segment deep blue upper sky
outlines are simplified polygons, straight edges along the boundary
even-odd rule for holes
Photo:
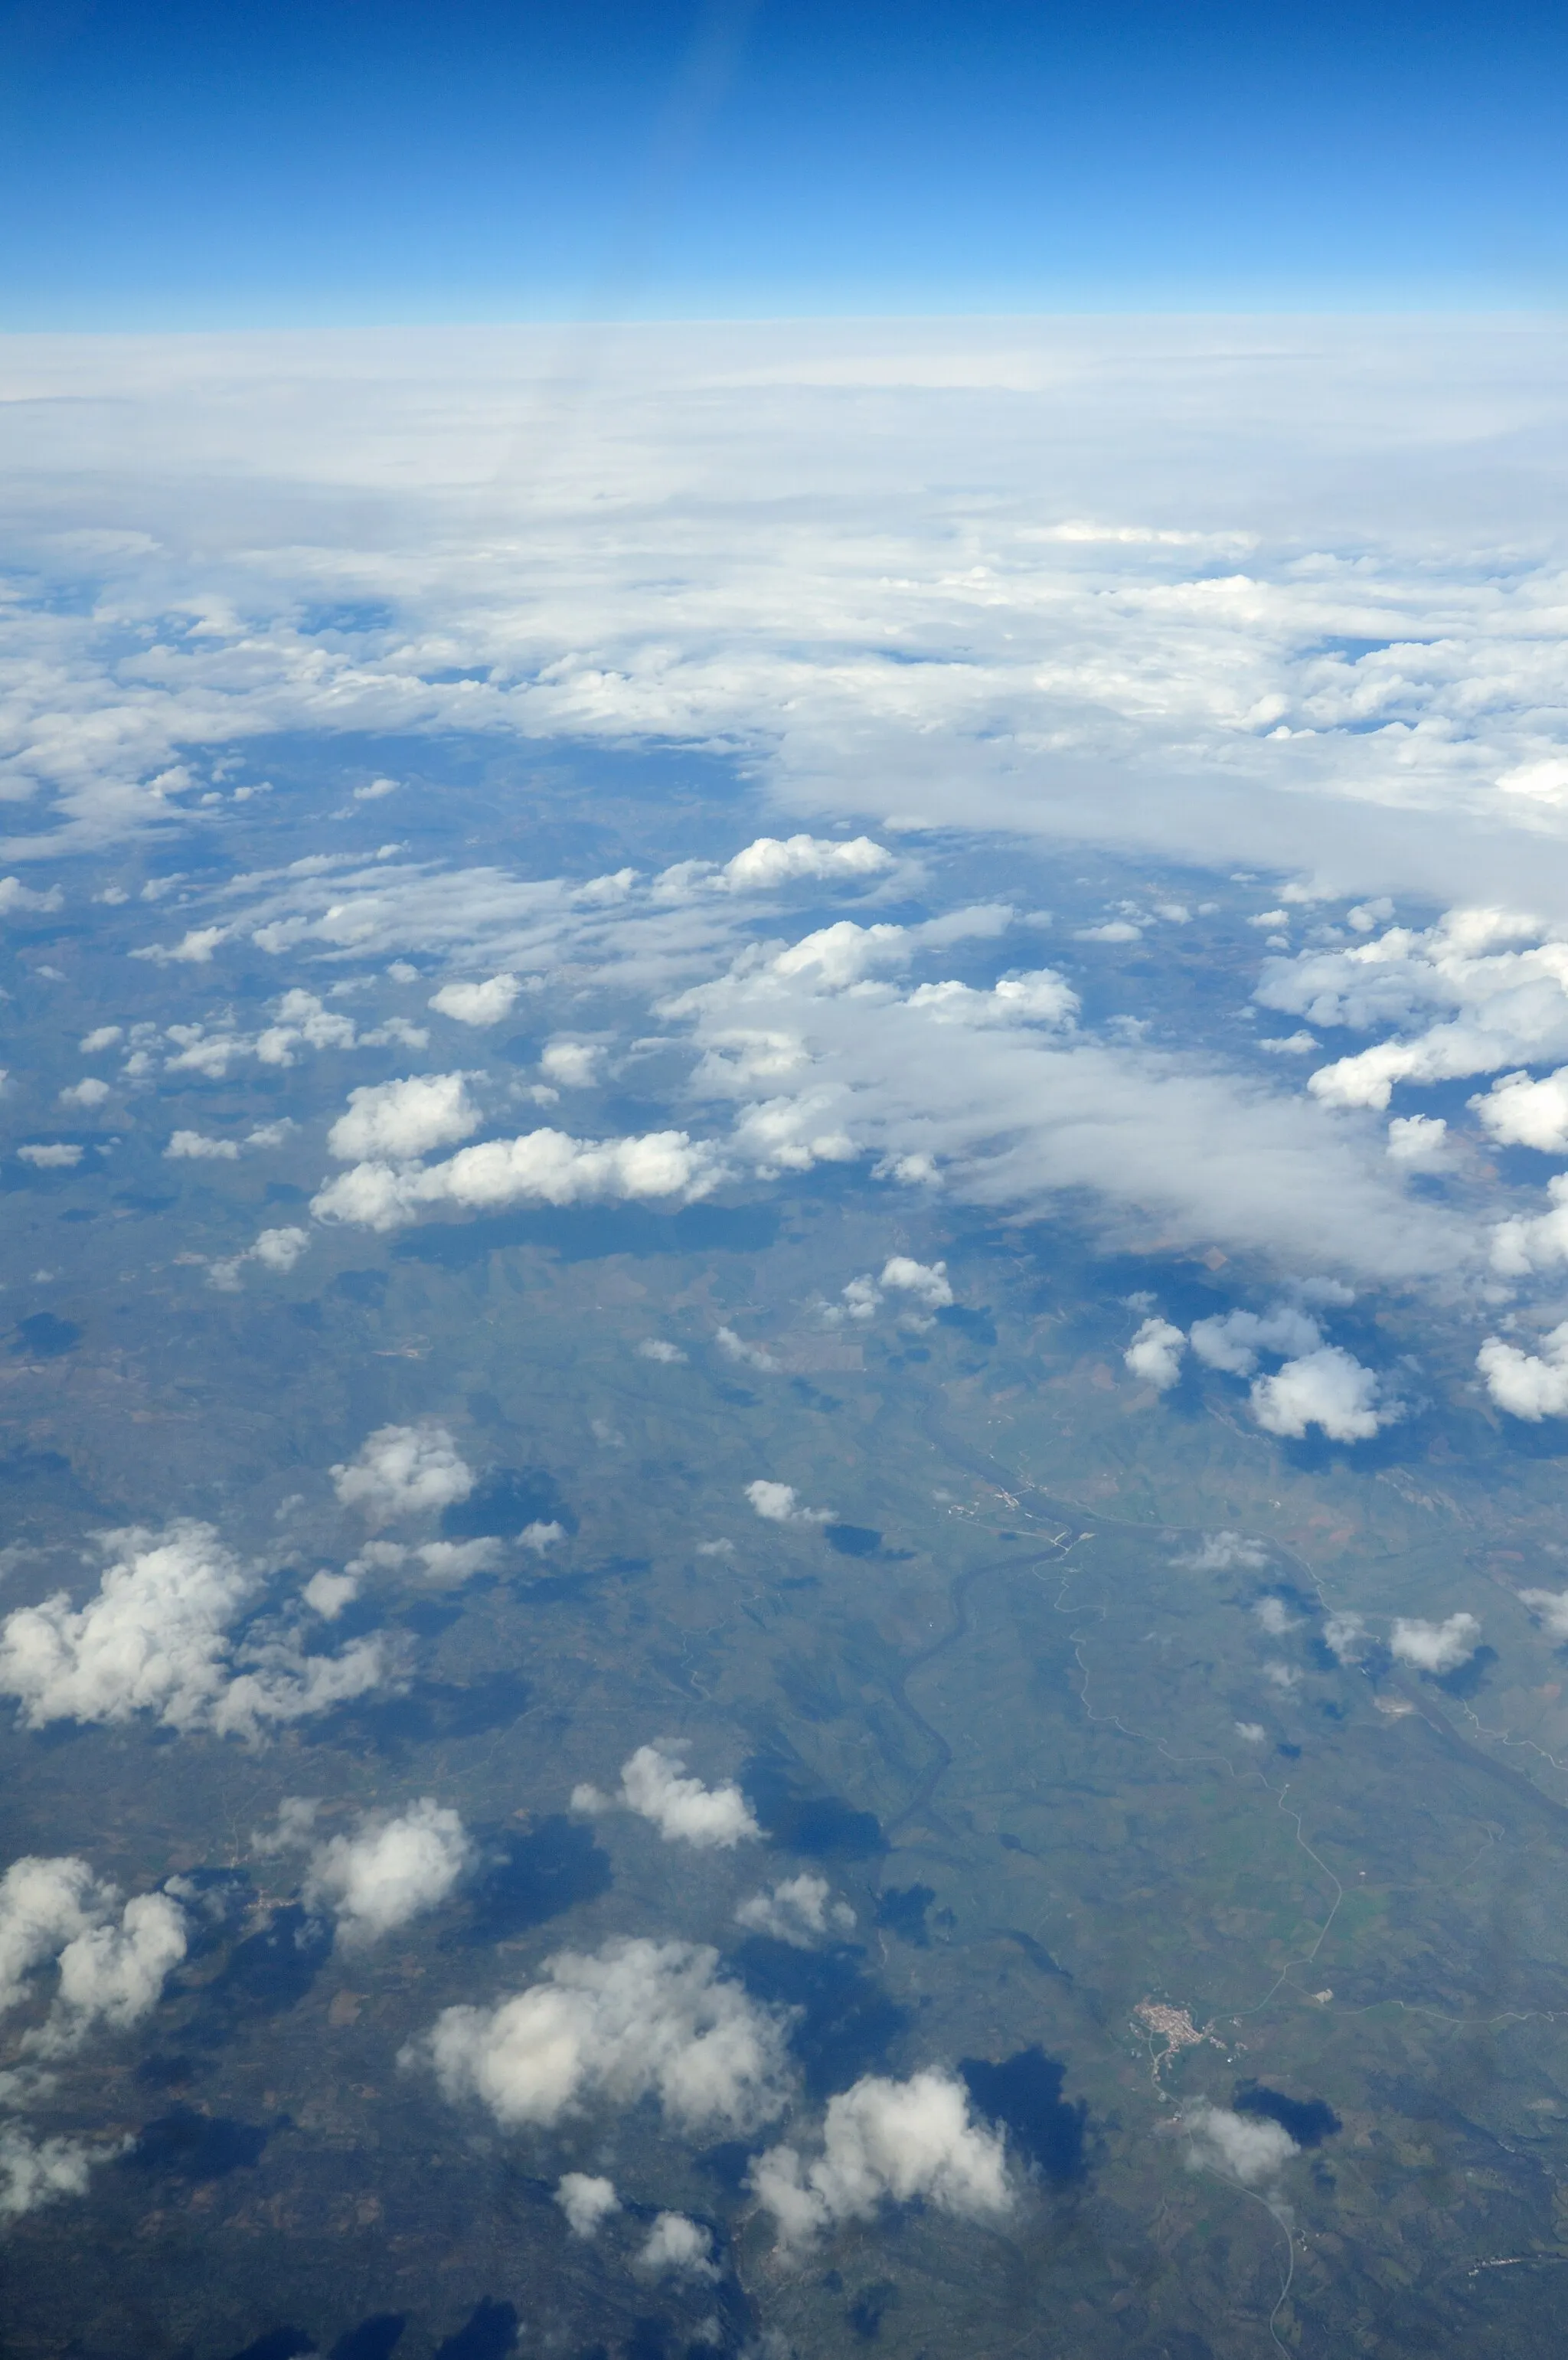
[[[697,5],[615,0],[21,0],[0,19],[0,326],[89,327],[852,311],[1556,306],[1568,284],[1563,115],[1568,15],[1559,5],[1250,7],[1227,0],[716,0]]]

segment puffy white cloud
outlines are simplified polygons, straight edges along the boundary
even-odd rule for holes
[[[1519,1601],[1539,1617],[1541,1626],[1553,1640],[1561,1642],[1568,1641],[1568,1590],[1554,1592],[1539,1589],[1529,1589],[1519,1591]]]
[[[1491,1262],[1494,1269],[1505,1278],[1519,1278],[1568,1262],[1568,1174],[1559,1174],[1549,1180],[1547,1192],[1553,1209],[1541,1216],[1513,1216],[1497,1224],[1492,1230]]]
[[[463,1459],[448,1428],[433,1421],[416,1426],[388,1425],[371,1433],[353,1460],[332,1467],[336,1494],[343,1505],[357,1508],[373,1525],[440,1510],[467,1498],[474,1487],[474,1474]]]
[[[1424,933],[1399,927],[1345,948],[1316,950],[1270,963],[1256,995],[1263,1005],[1304,1016],[1312,1024],[1369,1030],[1393,1023],[1406,1032],[1320,1068],[1309,1080],[1313,1095],[1331,1106],[1384,1109],[1399,1082],[1431,1083],[1528,1065],[1568,1050],[1568,945],[1538,919],[1500,907],[1454,907]],[[1551,1096],[1519,1107],[1519,1120],[1550,1124]],[[1548,1088],[1521,1076],[1509,1076],[1518,1089]],[[1497,1120],[1508,1124],[1504,1090]]]
[[[824,1523],[832,1521],[833,1511],[807,1509],[800,1503],[794,1487],[769,1479],[759,1479],[746,1485],[745,1494],[757,1516],[765,1521],[776,1523]]]
[[[25,1142],[15,1151],[19,1161],[39,1169],[59,1168],[72,1168],[81,1163],[84,1152],[81,1143],[58,1142]]]
[[[855,1912],[845,1902],[830,1900],[830,1885],[825,1878],[808,1873],[777,1882],[770,1889],[755,1894],[739,1904],[735,1913],[736,1922],[747,1929],[801,1949],[811,1948],[818,1940],[852,1930],[856,1923]]]
[[[1250,2187],[1276,2179],[1286,2162],[1301,2151],[1296,2142],[1281,2125],[1265,2118],[1244,2115],[1221,2106],[1201,2103],[1187,2110],[1181,2120],[1190,2137],[1189,2169],[1216,2170]]]
[[[823,2126],[822,2153],[809,2163],[789,2145],[772,2147],[752,2168],[751,2184],[760,2202],[776,2219],[782,2245],[800,2245],[846,2221],[873,2217],[885,2202],[924,2202],[940,2210],[970,2218],[1003,2215],[1013,2204],[1001,2137],[971,2119],[966,2092],[959,2081],[940,2070],[927,2069],[903,2082],[868,2075],[830,2100]]]
[[[911,949],[905,928],[882,923],[864,927],[845,919],[805,936],[776,955],[770,963],[770,974],[787,981],[805,979],[814,990],[827,992],[845,990],[873,970],[903,963]]]
[[[668,1741],[638,1747],[622,1765],[618,1796],[608,1799],[588,1784],[575,1788],[571,1800],[574,1810],[590,1812],[611,1808],[613,1800],[656,1826],[666,1841],[685,1841],[699,1849],[733,1849],[740,1841],[760,1839],[761,1830],[742,1792],[732,1781],[709,1789],[698,1778],[684,1775],[684,1747]]]
[[[100,1921],[105,1896],[87,1862],[74,1856],[50,1857],[26,1856],[12,1863],[0,1881],[0,2014],[15,2008],[27,1994],[29,1977],[37,1967],[56,1957],[65,1945]]]
[[[561,1087],[572,1088],[593,1087],[599,1078],[604,1053],[600,1044],[564,1038],[550,1041],[540,1054],[539,1066],[549,1081]]]
[[[1397,1164],[1419,1168],[1432,1166],[1441,1162],[1448,1143],[1448,1130],[1445,1119],[1418,1115],[1393,1119],[1388,1123],[1386,1153]]]
[[[278,1274],[286,1274],[293,1269],[311,1245],[309,1232],[294,1225],[271,1229],[260,1232],[251,1246],[239,1255],[210,1263],[207,1274],[207,1284],[222,1291],[234,1291],[239,1287],[241,1271],[247,1262],[256,1262]]]
[[[283,1226],[261,1231],[249,1251],[249,1257],[271,1271],[286,1273],[293,1269],[310,1243],[308,1232],[296,1226]]]
[[[572,2234],[581,2239],[590,2239],[607,2219],[621,2209],[615,2184],[608,2178],[571,2171],[560,2179],[553,2198],[564,2214]]]
[[[1365,1619],[1356,1612],[1343,1611],[1329,1616],[1325,1621],[1323,1634],[1324,1644],[1342,1665],[1357,1661],[1365,1644]]]
[[[565,1527],[557,1520],[540,1520],[535,1519],[524,1527],[517,1536],[520,1545],[540,1557],[567,1538]]]
[[[1468,1102],[1487,1132],[1502,1145],[1524,1145],[1548,1153],[1561,1153],[1568,1148],[1568,1069],[1567,1065],[1537,1081],[1523,1070],[1505,1075],[1494,1083],[1489,1092],[1473,1097]]]
[[[78,1047],[83,1055],[96,1055],[117,1044],[123,1037],[123,1027],[116,1024],[107,1024],[92,1029],[81,1041]]]
[[[1291,1616],[1282,1599],[1273,1595],[1268,1595],[1255,1601],[1252,1611],[1265,1632],[1273,1636],[1279,1636],[1299,1626],[1297,1619]]]
[[[425,1796],[398,1816],[367,1818],[352,1835],[337,1834],[312,1853],[303,1890],[307,1907],[319,1913],[330,1912],[336,1918],[339,1941],[348,1948],[363,1946],[438,1906],[452,1891],[472,1858],[473,1846],[458,1813]]]
[[[1251,1388],[1252,1415],[1266,1431],[1286,1438],[1300,1438],[1315,1424],[1332,1441],[1349,1442],[1368,1438],[1403,1414],[1399,1404],[1381,1401],[1379,1378],[1342,1348],[1328,1346],[1286,1362],[1274,1375],[1256,1379]]]
[[[1082,1007],[1078,995],[1057,971],[1048,968],[1001,979],[989,990],[978,990],[953,979],[920,985],[909,994],[905,1004],[939,1024],[964,1023],[980,1025],[1034,1024],[1070,1030]]]
[[[953,1301],[953,1293],[946,1273],[945,1260],[928,1265],[902,1254],[888,1258],[880,1274],[880,1284],[884,1290],[909,1295],[925,1308],[934,1310],[950,1306]]]
[[[135,1896],[125,1904],[118,1923],[102,1923],[74,1937],[59,1954],[59,1994],[49,2021],[27,2044],[42,2056],[60,2055],[75,2048],[99,2023],[125,2030],[152,2012],[161,1996],[168,1976],[187,1954],[189,1930],[184,1911],[167,1892]]]
[[[319,1570],[303,1585],[301,1595],[307,1604],[324,1620],[333,1621],[359,1594],[358,1576],[346,1572],[335,1574],[323,1568]]]
[[[1220,1530],[1204,1535],[1199,1546],[1194,1550],[1173,1558],[1172,1563],[1189,1569],[1203,1572],[1221,1572],[1242,1568],[1252,1569],[1261,1568],[1267,1561],[1267,1552],[1259,1544],[1236,1532]]]
[[[81,2142],[60,2136],[35,2139],[20,2124],[0,2125],[0,2220],[16,2220],[62,2196],[85,2194],[93,2168],[113,2158],[114,2147],[93,2149]]]
[[[1194,1322],[1188,1338],[1195,1355],[1207,1365],[1240,1376],[1251,1376],[1257,1369],[1261,1352],[1300,1356],[1315,1352],[1323,1341],[1316,1321],[1291,1306],[1280,1306],[1264,1316],[1241,1309]]]
[[[15,874],[0,879],[0,918],[16,911],[53,912],[62,906],[62,894],[58,885],[43,892],[28,888]]]
[[[1168,1390],[1178,1382],[1187,1339],[1181,1328],[1157,1316],[1143,1320],[1124,1355],[1124,1363],[1135,1377],[1160,1391]]]
[[[712,2282],[720,2275],[712,2256],[712,2233],[687,2215],[662,2211],[657,2215],[648,2237],[634,2256],[634,2268],[648,2278],[676,2277]]]
[[[271,1857],[289,1849],[309,1845],[321,1808],[319,1800],[299,1797],[288,1797],[279,1803],[272,1829],[254,1831],[251,1840],[252,1848],[260,1857]]]
[[[780,1364],[765,1348],[748,1343],[733,1329],[725,1326],[715,1330],[714,1341],[721,1351],[730,1360],[765,1373],[777,1373]]]
[[[1470,1659],[1480,1641],[1481,1624],[1474,1615],[1459,1611],[1439,1623],[1416,1618],[1395,1618],[1388,1644],[1394,1657],[1429,1674],[1441,1675],[1453,1671]]]
[[[1568,1324],[1567,1320],[1541,1337],[1539,1353],[1530,1353],[1498,1337],[1486,1338],[1477,1353],[1477,1363],[1491,1399],[1510,1415],[1537,1424],[1544,1416],[1568,1416]],[[1564,1206],[1564,1221],[1568,1224],[1568,1203]]]
[[[187,1954],[187,1924],[179,1902],[164,1892],[139,1896],[123,1904],[114,1887],[98,1881],[84,1860],[67,1857],[26,1857],[12,1863],[0,1882],[0,2012],[10,2011],[28,1996],[35,1971],[52,1961],[59,1967],[58,1987],[47,2023],[26,2037],[23,2047],[36,2055],[55,2056],[71,2052],[100,2022],[123,2030],[156,2007],[169,1973]]]
[[[479,982],[452,982],[441,987],[428,1003],[437,1012],[478,1029],[491,1026],[508,1014],[524,987],[514,974],[501,973]]]
[[[58,1092],[58,1103],[63,1106],[90,1111],[104,1104],[111,1096],[110,1086],[101,1078],[90,1076]]]
[[[709,1947],[679,1942],[618,1938],[593,1953],[561,1952],[544,1961],[543,1979],[493,2008],[457,2006],[443,2011],[422,2046],[449,2100],[477,2098],[505,2125],[550,2125],[594,2099],[624,2108],[653,2096],[680,2129],[696,2131],[718,2125],[743,2135],[778,2114],[789,2089],[783,2020],[718,1973],[718,1953]]]
[[[0,1693],[17,1699],[25,1724],[37,1729],[57,1720],[119,1723],[145,1711],[163,1725],[185,1732],[204,1729],[256,1740],[267,1727],[315,1714],[380,1684],[387,1672],[382,1644],[358,1640],[334,1656],[304,1655],[290,1637],[251,1636],[236,1651],[230,1630],[252,1602],[256,1583],[207,1525],[185,1520],[159,1534],[136,1530],[107,1535],[105,1546],[116,1552],[94,1596],[77,1610],[65,1591],[10,1613],[0,1626]]]
[[[164,1152],[165,1157],[171,1160],[237,1161],[241,1152],[237,1141],[215,1137],[187,1129],[173,1131]]]
[[[734,890],[765,890],[805,879],[848,880],[881,874],[892,866],[892,856],[865,835],[847,841],[816,838],[802,833],[788,838],[760,837],[734,857],[720,872],[724,882]]]
[[[1236,1735],[1247,1744],[1259,1744],[1266,1742],[1267,1732],[1263,1724],[1236,1721],[1234,1725]]]
[[[348,1110],[335,1121],[328,1134],[328,1150],[338,1161],[413,1161],[431,1150],[470,1136],[482,1119],[467,1094],[467,1076],[457,1072],[408,1077],[350,1091]]]
[[[667,1339],[653,1338],[641,1339],[637,1349],[639,1357],[660,1364],[672,1365],[686,1362],[687,1355],[681,1348]]]
[[[470,1209],[492,1209],[529,1199],[558,1205],[606,1200],[700,1200],[726,1175],[717,1151],[677,1130],[603,1142],[582,1142],[553,1130],[544,1129],[509,1140],[496,1140],[462,1150],[449,1161],[429,1167],[397,1170],[383,1163],[358,1164],[319,1192],[310,1207],[318,1218],[387,1230],[415,1219],[423,1207],[446,1203]]]

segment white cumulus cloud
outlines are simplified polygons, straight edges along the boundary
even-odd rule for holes
[[[944,1260],[927,1265],[906,1255],[890,1256],[882,1269],[879,1284],[884,1290],[909,1295],[923,1307],[932,1311],[950,1306],[954,1299]]]
[[[1281,2125],[1267,2119],[1244,2115],[1224,2107],[1202,2103],[1188,2110],[1181,2119],[1190,2139],[1188,2168],[1218,2171],[1250,2187],[1276,2179],[1285,2163],[1300,2151],[1296,2142]]]
[[[93,2149],[82,2143],[61,2136],[35,2139],[22,2125],[13,2123],[0,2126],[0,2220],[16,2220],[59,2197],[85,2194],[93,2166],[111,2159],[116,2148]]]
[[[551,2125],[594,2099],[623,2110],[653,2096],[678,2127],[693,2132],[717,2125],[742,2135],[778,2114],[789,2089],[783,2020],[719,1973],[718,1953],[707,1946],[623,1937],[592,1953],[561,1952],[545,1961],[542,1980],[494,2007],[457,2006],[444,2010],[420,2049],[404,2053],[410,2062],[426,2053],[449,2100],[479,2099],[503,2125]]]
[[[561,1206],[593,1201],[699,1200],[725,1176],[718,1151],[678,1130],[601,1142],[583,1142],[549,1128],[513,1138],[483,1142],[433,1166],[399,1169],[382,1162],[359,1163],[325,1186],[311,1202],[317,1218],[388,1230],[413,1220],[426,1206],[448,1204],[469,1209],[494,1209],[517,1202],[537,1201]]]
[[[575,1788],[571,1800],[575,1811],[593,1812],[619,1805],[653,1824],[666,1841],[685,1841],[699,1849],[732,1849],[741,1841],[760,1839],[761,1830],[741,1790],[731,1781],[709,1789],[699,1778],[684,1775],[684,1747],[669,1742],[637,1747],[622,1766],[617,1796],[607,1798],[588,1784]]]
[[[303,1891],[308,1908],[335,1917],[339,1940],[347,1948],[361,1947],[438,1906],[452,1891],[472,1857],[472,1844],[458,1813],[425,1796],[397,1816],[367,1818],[352,1835],[337,1834],[312,1853]]]
[[[386,1676],[385,1650],[377,1640],[355,1641],[335,1656],[305,1655],[290,1637],[252,1636],[236,1650],[230,1631],[255,1598],[256,1581],[205,1524],[183,1520],[158,1533],[133,1530],[105,1536],[112,1557],[96,1593],[77,1610],[65,1590],[8,1615],[0,1626],[0,1693],[17,1699],[25,1725],[38,1729],[60,1719],[114,1724],[146,1711],[162,1725],[186,1733],[203,1729],[256,1739],[269,1726],[312,1715],[378,1685]]]
[[[480,1113],[467,1095],[467,1076],[460,1072],[417,1076],[353,1089],[349,1095],[348,1110],[334,1122],[328,1135],[328,1150],[340,1163],[387,1160],[397,1163],[415,1160],[436,1147],[448,1145],[469,1136],[481,1121]]]
[[[844,842],[798,834],[787,839],[759,837],[732,858],[720,872],[724,882],[735,890],[768,889],[805,879],[849,879],[876,875],[892,867],[892,855],[865,836]]]
[[[1266,1431],[1286,1438],[1301,1438],[1314,1424],[1333,1441],[1350,1442],[1368,1438],[1402,1414],[1397,1405],[1381,1402],[1379,1379],[1341,1347],[1327,1346],[1285,1363],[1274,1375],[1256,1379],[1250,1391],[1254,1417]]]
[[[712,2234],[705,2227],[684,2214],[662,2211],[657,2215],[648,2235],[634,2257],[634,2266],[640,2274],[651,2278],[677,2277],[709,2282],[720,2276],[712,2256]]]
[[[581,2239],[590,2239],[607,2219],[621,2209],[615,2184],[608,2178],[571,2171],[561,2177],[554,2192],[554,2200],[564,2214],[572,2234]]]
[[[845,1935],[856,1926],[855,1912],[844,1902],[831,1900],[827,1879],[804,1872],[743,1900],[735,1912],[735,1921],[749,1931],[757,1932],[798,1948],[808,1949],[824,1938]]]
[[[345,1506],[357,1508],[373,1525],[439,1510],[469,1497],[475,1478],[461,1456],[450,1431],[437,1422],[417,1426],[387,1426],[373,1432],[352,1461],[332,1467],[337,1498]]]
[[[1487,1132],[1501,1144],[1528,1146],[1547,1153],[1561,1153],[1568,1148],[1568,1069],[1566,1065],[1538,1080],[1523,1070],[1502,1076],[1488,1092],[1473,1098],[1468,1102]]]
[[[1568,1590],[1554,1592],[1540,1589],[1527,1589],[1518,1592],[1520,1602],[1539,1617],[1542,1628],[1554,1641],[1568,1641]]]
[[[1123,1356],[1125,1365],[1135,1377],[1160,1391],[1168,1390],[1178,1382],[1187,1339],[1180,1328],[1159,1317],[1150,1317],[1143,1321]]]
[[[1568,1415],[1568,1324],[1567,1320],[1541,1337],[1539,1352],[1531,1353],[1496,1336],[1486,1338],[1477,1354],[1477,1363],[1491,1399],[1501,1408],[1517,1418],[1537,1424],[1542,1417]]]
[[[1415,1618],[1395,1618],[1388,1644],[1394,1657],[1427,1673],[1438,1676],[1454,1670],[1471,1658],[1479,1644],[1482,1627],[1478,1620],[1469,1612],[1457,1612],[1440,1622]]]
[[[768,1479],[758,1479],[745,1486],[745,1495],[759,1518],[773,1524],[832,1522],[833,1511],[809,1509],[801,1505],[792,1486]]]
[[[868,2075],[829,2101],[820,2155],[807,2164],[795,2147],[781,2145],[766,2151],[752,2168],[751,2184],[762,2205],[775,2216],[782,2245],[801,2245],[846,2221],[872,2218],[884,2203],[922,2201],[937,2209],[970,2218],[1004,2215],[1013,2204],[1001,2137],[971,2119],[966,2092],[959,2081],[940,2070],[927,2069],[903,2082]]]
[[[75,2048],[99,2024],[125,2030],[150,2014],[161,1996],[169,1973],[184,1960],[189,1944],[185,1912],[167,1892],[133,1896],[125,1906],[118,1920],[100,1924],[74,1937],[59,1954],[60,1991],[49,2021],[27,2044],[42,2056],[60,2055]]]
[[[1290,1306],[1280,1306],[1262,1316],[1242,1308],[1194,1322],[1188,1338],[1195,1355],[1208,1366],[1247,1378],[1256,1371],[1261,1353],[1294,1356],[1311,1354],[1322,1345],[1323,1338],[1315,1320]]]
[[[523,988],[516,975],[501,973],[479,982],[456,981],[444,985],[432,995],[428,1004],[437,1012],[475,1028],[489,1027],[508,1014]]]

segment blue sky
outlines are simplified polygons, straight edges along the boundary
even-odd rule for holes
[[[1279,9],[1135,0],[1049,5],[1013,0],[709,0],[708,5],[566,5],[566,0],[213,5],[190,0],[34,0],[0,18],[0,323],[7,327],[161,327],[615,315],[1557,306],[1568,283],[1561,98],[1568,60],[1568,15],[1547,5]]]

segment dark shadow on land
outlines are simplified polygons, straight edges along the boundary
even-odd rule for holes
[[[896,2283],[890,2280],[880,2280],[862,2288],[849,2303],[846,2310],[848,2323],[858,2339],[870,2342],[879,2339],[883,2321],[888,2311],[898,2303],[898,2292]]]
[[[830,1548],[838,1554],[854,1557],[867,1557],[881,1554],[882,1535],[879,1530],[845,1524],[829,1524],[823,1527],[823,1537]]]
[[[999,2062],[964,2058],[958,2068],[977,2110],[1007,2132],[1012,2142],[1037,2172],[1055,2185],[1067,2185],[1085,2177],[1084,2133],[1088,2111],[1086,2102],[1067,2102],[1061,2096],[1066,2067],[1035,2044]]]
[[[50,1359],[63,1356],[74,1349],[81,1340],[82,1330],[77,1323],[45,1311],[31,1315],[16,1323],[11,1349],[12,1356],[37,1359]]]
[[[340,1271],[330,1283],[328,1292],[363,1307],[379,1309],[383,1304],[388,1283],[386,1272],[375,1269]]]
[[[443,1538],[463,1540],[497,1535],[511,1542],[530,1524],[558,1522],[571,1535],[578,1530],[578,1520],[563,1501],[554,1479],[547,1470],[535,1469],[495,1469],[484,1475],[465,1500],[451,1503],[442,1513],[440,1530]]]
[[[1252,2081],[1236,2084],[1233,2101],[1236,2111],[1276,2122],[1302,2148],[1314,2148],[1344,2128],[1340,2118],[1323,2099],[1296,2100],[1280,2092]]]
[[[0,1458],[0,1497],[5,1498],[11,1519],[11,1534],[15,1535],[15,1519],[19,1510],[30,1509],[36,1501],[44,1501],[78,1513],[96,1516],[114,1513],[108,1506],[82,1485],[69,1457],[54,1450],[29,1450],[23,1448]]]
[[[926,1922],[926,1912],[936,1896],[933,1889],[919,1883],[906,1888],[887,1888],[879,1897],[874,1921],[878,1928],[891,1931],[906,1942],[923,1949],[929,1947],[929,1931]]]
[[[122,2160],[122,2168],[196,2183],[212,2182],[240,2169],[255,2168],[275,2128],[288,2125],[286,2117],[271,2126],[247,2124],[232,2118],[208,2115],[180,2104],[146,2125]]]
[[[511,2302],[484,2298],[478,2303],[467,2321],[438,2346],[433,2360],[501,2360],[515,2348],[519,2316]]]
[[[974,1344],[989,1348],[997,1345],[997,1333],[989,1306],[972,1307],[954,1304],[939,1309],[933,1314],[937,1324],[959,1334]]]
[[[318,2347],[312,2338],[300,2328],[282,2327],[265,2333],[235,2354],[229,2355],[229,2360],[299,2360],[299,2355],[316,2354]]]
[[[414,1679],[406,1694],[373,1703],[347,1706],[316,1724],[316,1741],[330,1744],[368,1743],[384,1754],[436,1742],[469,1739],[511,1726],[528,1708],[532,1692],[517,1673],[502,1667],[468,1684],[450,1684],[424,1678]]]
[[[1486,1682],[1492,1667],[1499,1660],[1497,1651],[1486,1643],[1478,1645],[1466,1662],[1446,1675],[1432,1677],[1432,1684],[1448,1695],[1461,1700],[1469,1699],[1477,1694]]]
[[[275,1911],[268,1926],[235,1945],[224,1968],[201,1994],[207,2007],[232,2016],[267,2016],[289,2011],[306,1996],[331,1952],[332,1938],[330,1928],[309,1917],[301,1906],[292,1903]]]
[[[393,1257],[452,1269],[470,1268],[495,1251],[521,1247],[545,1249],[567,1263],[621,1255],[640,1259],[664,1254],[696,1254],[719,1251],[762,1253],[775,1242],[780,1217],[771,1207],[695,1205],[666,1216],[634,1206],[585,1207],[515,1213],[466,1222],[433,1224],[397,1241]]]
[[[789,2045],[800,2062],[808,2089],[815,2098],[825,2098],[886,2061],[887,2049],[910,2023],[910,2014],[860,1969],[865,1952],[848,1946],[811,1952],[763,1937],[752,1937],[740,1946],[734,1959],[749,1993],[760,2001],[800,2011],[789,2032]]]
[[[855,1810],[839,1797],[802,1789],[807,1784],[781,1753],[760,1750],[743,1765],[739,1781],[767,1834],[777,1845],[814,1859],[868,1859],[887,1850],[879,1824],[872,1813]]]
[[[727,2193],[737,2198],[744,2192],[753,2158],[753,2146],[746,2141],[724,2141],[693,2157],[695,2168],[715,2181]]]
[[[387,2360],[401,2338],[408,2322],[404,2314],[381,2313],[371,2316],[338,2338],[332,2348],[328,2360]]]
[[[485,1844],[482,1864],[470,1887],[465,1923],[448,1939],[454,1944],[470,1945],[505,1941],[607,1892],[614,1882],[610,1860],[586,1826],[557,1814],[527,1833],[508,1831]]]

